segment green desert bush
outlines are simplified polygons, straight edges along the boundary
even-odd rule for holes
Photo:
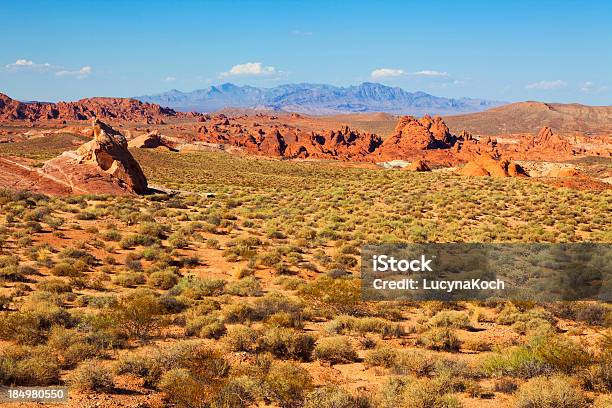
[[[513,403],[513,408],[583,408],[588,406],[585,396],[581,390],[575,386],[569,378],[561,376],[553,376],[551,377],[537,377],[520,386],[515,396]]]
[[[439,327],[430,329],[421,334],[418,339],[418,342],[427,348],[433,350],[454,351],[458,351],[462,343],[455,333],[453,329],[446,327]]]
[[[320,387],[310,392],[306,397],[304,408],[355,408],[359,407],[354,397],[347,391],[335,385],[325,385],[327,386]]]
[[[400,377],[390,377],[383,385],[380,389],[378,395],[378,405],[382,408],[462,408],[460,400],[453,395],[439,383],[426,378],[418,379],[411,377],[398,376]]]
[[[571,340],[560,335],[550,335],[543,337],[536,337],[524,346],[516,347],[506,351],[485,357],[481,364],[486,373],[497,375],[507,375],[528,378],[557,371],[565,373],[571,373],[589,365],[592,359],[589,353],[579,345]]]
[[[231,282],[227,284],[224,291],[225,293],[238,296],[261,296],[262,292],[261,286],[258,279],[253,276],[247,276],[237,281]]]
[[[318,340],[314,350],[314,356],[319,360],[325,361],[333,364],[354,362],[357,358],[357,353],[347,337],[343,336],[334,336],[332,337],[325,337]]]
[[[439,312],[428,321],[427,325],[431,327],[445,327],[459,329],[466,329],[471,327],[470,320],[468,314],[464,312],[451,310],[452,311],[443,311]]]
[[[255,330],[248,326],[247,325],[236,325],[230,326],[224,339],[225,342],[232,351],[251,351],[255,349],[257,340],[259,336]]]
[[[269,371],[265,381],[267,387],[273,400],[279,404],[281,408],[291,408],[301,406],[306,395],[313,387],[313,379],[307,370],[294,363],[288,362],[280,362],[272,365]]]
[[[366,365],[374,367],[380,367],[389,368],[393,367],[396,363],[398,358],[398,350],[390,347],[382,347],[371,350],[366,356],[365,361]]]
[[[384,338],[402,337],[403,333],[403,330],[400,324],[391,322],[381,318],[369,317],[357,317],[346,315],[341,315],[326,324],[326,330],[331,333],[342,334],[357,333],[362,335],[369,333],[378,333]]]
[[[114,386],[114,380],[112,371],[104,366],[100,360],[87,360],[82,363],[74,370],[70,373],[69,384],[74,389],[83,392],[97,392],[109,390]]]
[[[292,329],[279,327],[269,327],[259,338],[257,348],[258,352],[266,352],[270,353],[276,357],[285,359],[290,358],[306,361],[310,359],[315,343],[315,339],[310,335]]]
[[[179,278],[175,272],[171,268],[166,270],[153,272],[148,276],[147,282],[150,286],[164,290],[167,290],[175,286],[178,282]]]

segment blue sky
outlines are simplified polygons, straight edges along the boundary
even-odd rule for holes
[[[130,96],[160,92],[174,88],[186,91],[226,82],[268,87],[284,83],[311,82],[345,86],[369,81],[451,97],[475,97],[510,101],[531,100],[609,105],[612,101],[612,3],[608,1],[361,1],[81,1],[35,1],[1,0],[0,5],[0,26],[4,33],[0,53],[0,91],[20,100],[70,100],[93,96]]]

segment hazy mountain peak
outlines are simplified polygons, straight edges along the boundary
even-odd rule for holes
[[[476,112],[504,104],[503,102],[465,98],[455,99],[434,96],[421,91],[409,92],[397,87],[392,87],[372,82],[364,82],[360,84],[347,87],[341,87],[325,84],[300,83],[294,84],[284,84],[270,88],[259,88],[247,85],[241,86],[229,82],[190,92],[183,92],[175,90],[158,94],[141,96],[135,99],[171,107],[177,110],[207,112],[225,108],[264,108],[310,114],[330,114],[360,112],[386,112],[396,114],[452,114]]]

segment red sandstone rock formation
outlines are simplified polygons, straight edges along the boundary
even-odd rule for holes
[[[457,174],[469,176],[474,176],[511,177],[527,177],[526,173],[518,164],[510,162],[509,160],[497,160],[493,157],[484,154],[476,157],[459,170],[457,170]]]
[[[105,120],[121,120],[137,122],[142,121],[151,124],[163,124],[165,119],[175,117],[190,117],[199,116],[199,114],[177,112],[169,108],[165,108],[155,104],[141,102],[134,99],[122,98],[104,98],[100,97],[84,99],[74,102],[43,103],[39,102],[23,103],[12,99],[4,94],[0,94],[0,120],[28,120],[32,121],[43,120],[87,120],[95,117]]]
[[[374,134],[355,131],[345,127],[336,130],[317,132],[307,132],[285,125],[276,125],[264,127],[258,124],[248,127],[229,120],[227,117],[219,115],[213,118],[210,126],[199,126],[198,131],[198,139],[204,142],[228,145],[240,147],[250,153],[274,157],[291,158],[310,158],[348,160],[362,160],[376,149],[383,141]]]
[[[404,159],[412,157],[415,151],[448,147],[451,145],[451,136],[446,126],[439,116],[432,118],[426,115],[420,120],[410,116],[405,116],[401,117],[395,129],[394,134],[385,141],[377,152],[377,156],[382,160]]]
[[[160,133],[156,130],[136,137],[128,142],[128,147],[133,148],[144,148],[151,149],[160,148],[175,151],[176,149],[173,142],[169,140],[165,137],[159,134]]]
[[[144,194],[147,189],[147,180],[138,163],[129,152],[126,139],[122,134],[104,123],[96,119],[93,123],[94,139],[82,145],[75,151],[68,151],[57,157],[46,162],[41,171],[47,176],[70,187],[73,193],[80,194],[86,193],[95,194]]]

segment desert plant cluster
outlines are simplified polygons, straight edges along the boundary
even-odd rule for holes
[[[599,302],[362,302],[360,295],[359,264],[362,245],[397,242],[611,242],[610,214],[612,195],[608,190],[594,192],[564,189],[515,178],[470,178],[447,174],[373,170],[330,163],[288,162],[210,152],[184,154],[139,150],[133,152],[157,193],[141,197],[85,196],[56,197],[0,190],[0,385],[69,385],[74,406],[82,406],[94,395],[109,404],[120,399],[147,406],[235,408],[257,406],[324,408],[444,408],[467,407],[557,408],[608,407],[612,402],[612,307]]]

